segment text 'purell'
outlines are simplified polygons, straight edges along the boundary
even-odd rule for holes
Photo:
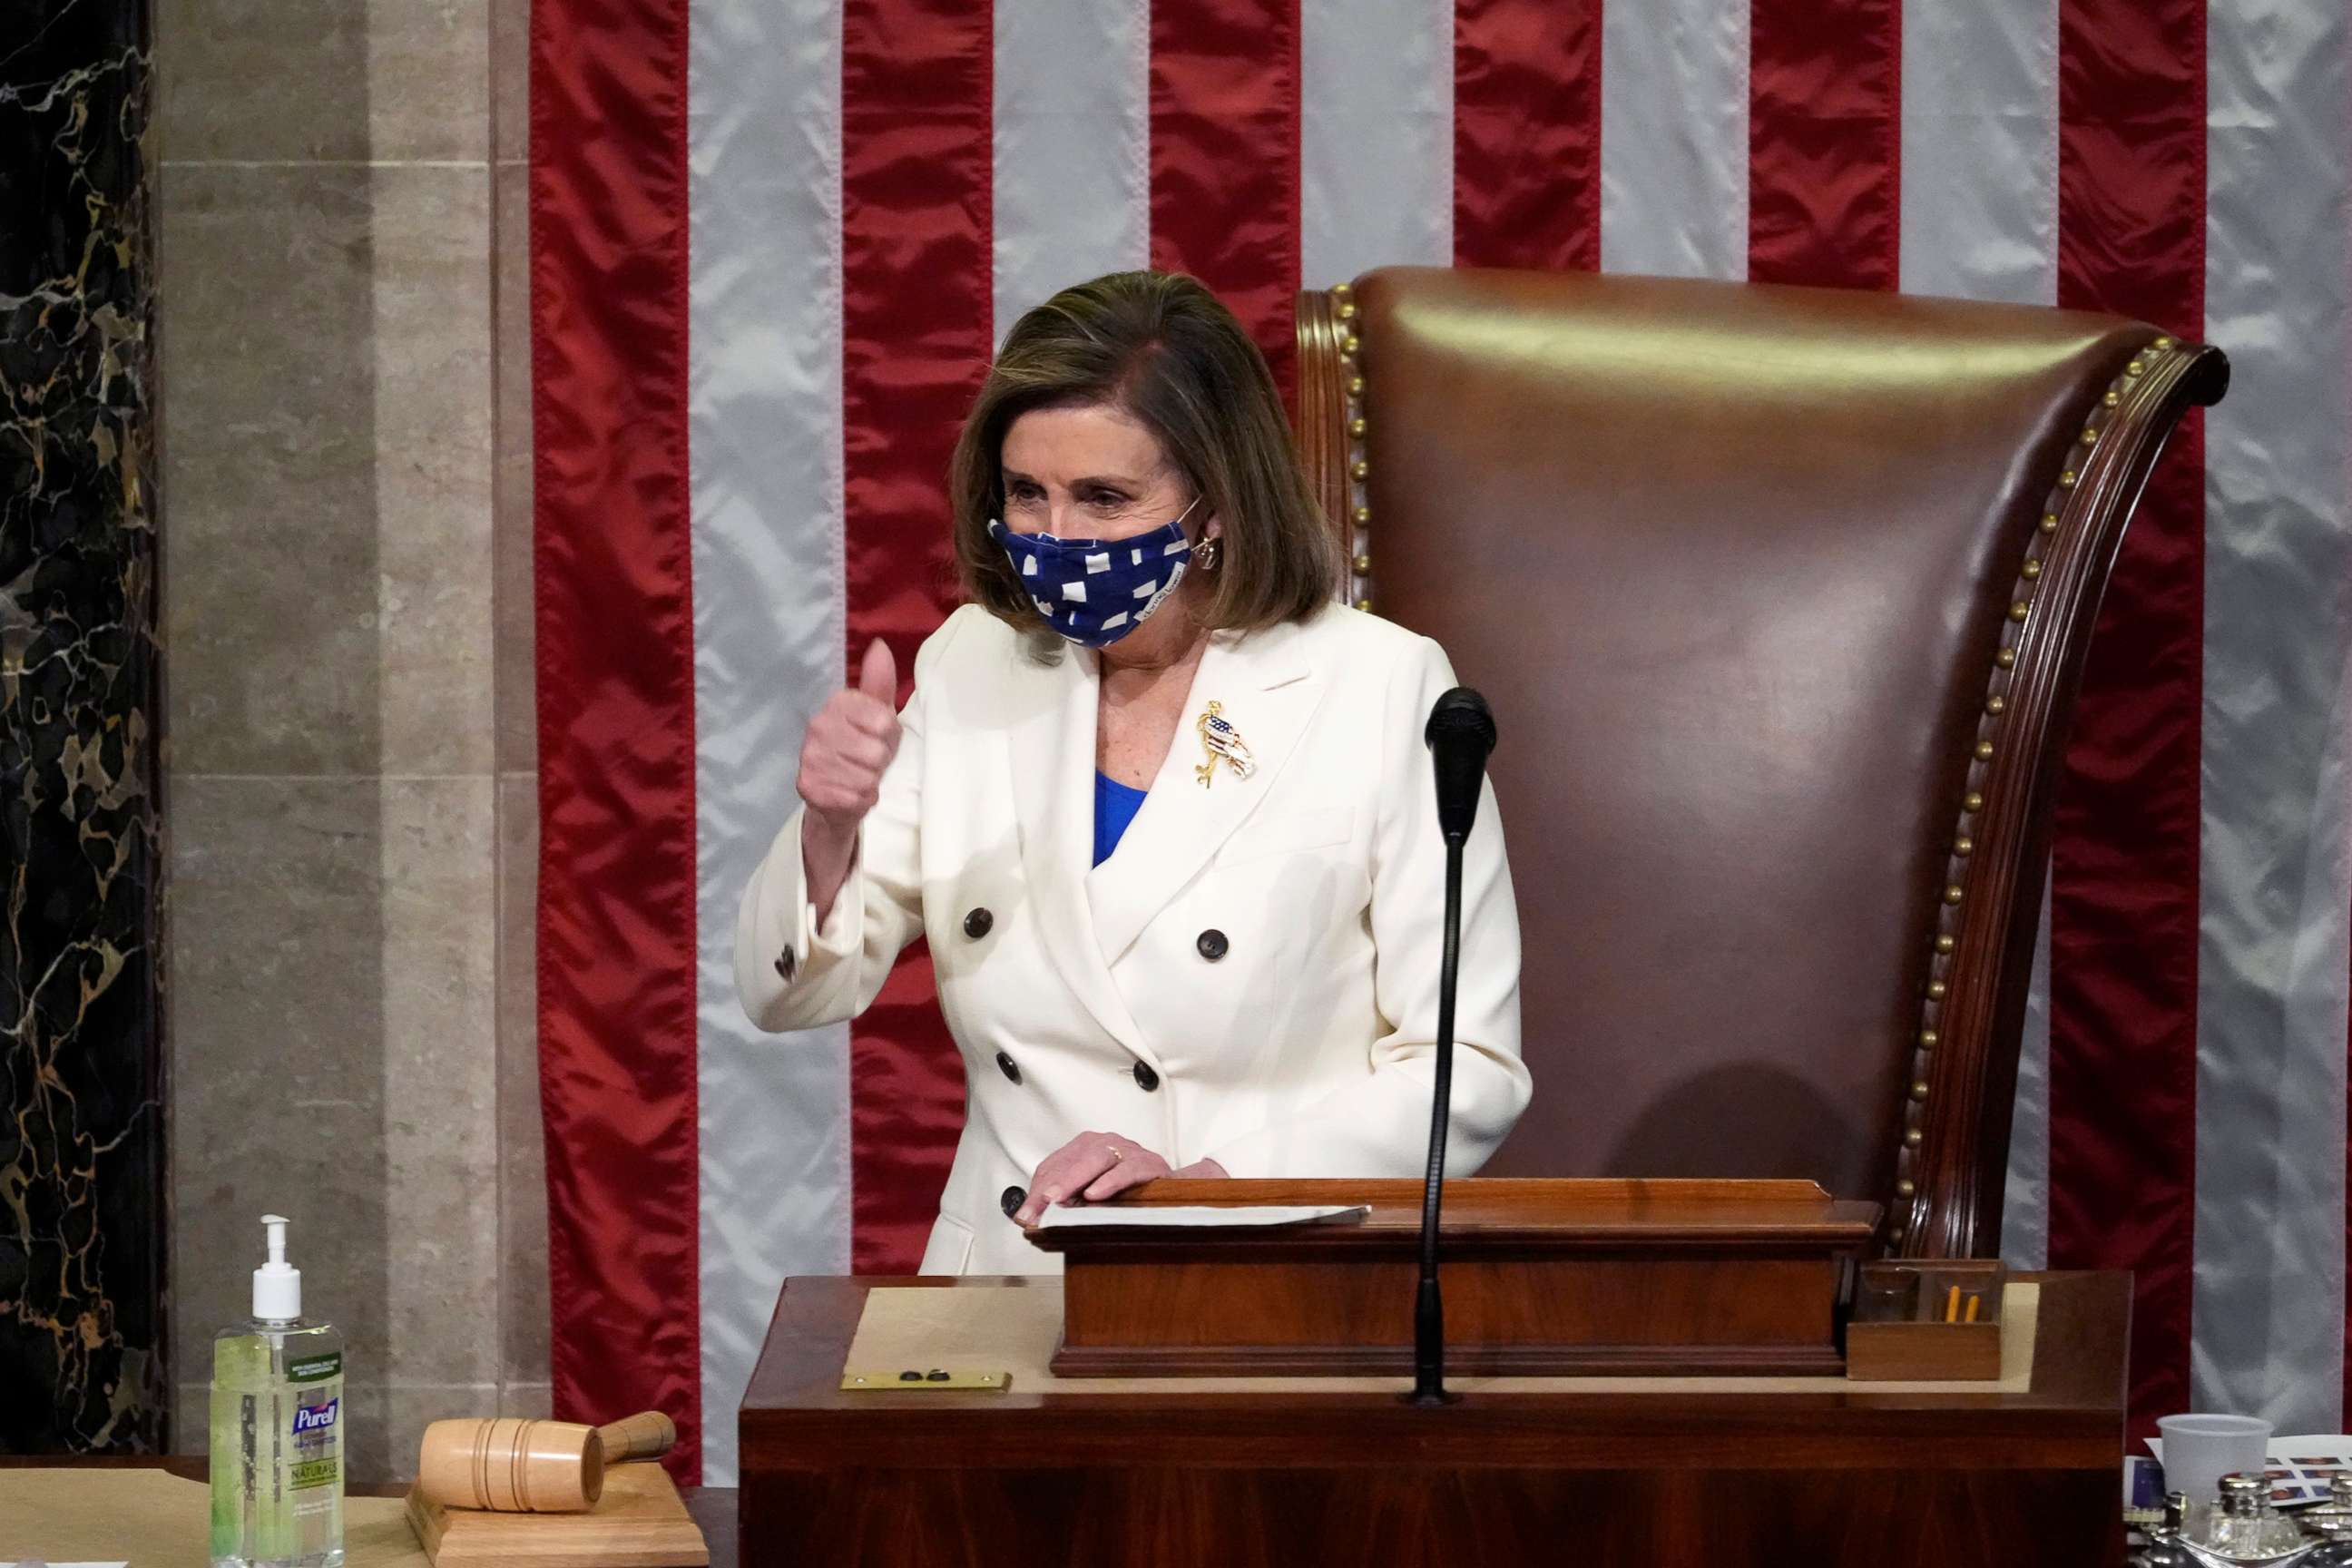
[[[339,1397],[317,1406],[299,1406],[295,1409],[292,1431],[297,1434],[323,1429],[333,1426],[336,1420],[340,1404]]]

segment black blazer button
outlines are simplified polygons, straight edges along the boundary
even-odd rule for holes
[[[1228,939],[1223,931],[1213,928],[1202,931],[1196,940],[1196,949],[1203,959],[1212,962],[1222,960],[1228,949]]]
[[[779,976],[787,982],[793,980],[795,967],[793,954],[787,951],[776,959],[774,968]]]
[[[1013,1185],[1004,1189],[1000,1197],[1000,1206],[1009,1219],[1022,1205],[1027,1195],[1024,1187]]]
[[[1001,1051],[996,1056],[995,1060],[1005,1077],[1014,1085],[1019,1085],[1023,1080],[1023,1076],[1018,1065],[1007,1053]]]
[[[1139,1087],[1146,1092],[1156,1090],[1160,1081],[1158,1074],[1148,1063],[1139,1060],[1134,1065],[1132,1075]]]
[[[975,907],[964,918],[962,928],[968,939],[978,940],[986,936],[992,927],[992,913],[984,907]]]

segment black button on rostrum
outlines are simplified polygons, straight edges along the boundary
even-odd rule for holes
[[[996,1062],[1003,1073],[1013,1084],[1019,1085],[1023,1080],[1023,1077],[1019,1065],[1007,1053],[1000,1051],[996,1057]]]
[[[1139,1087],[1148,1092],[1156,1090],[1160,1080],[1156,1071],[1147,1063],[1139,1060],[1133,1067],[1132,1075]]]
[[[1203,959],[1212,962],[1221,960],[1228,950],[1228,939],[1223,931],[1214,928],[1202,931],[1196,940],[1196,949]]]
[[[964,918],[962,930],[969,939],[978,940],[986,936],[992,928],[992,914],[986,907],[975,907]]]
[[[1006,1187],[1001,1195],[1000,1205],[1003,1213],[1009,1217],[1014,1214],[1025,1201],[1026,1195],[1025,1189],[1017,1185]]]

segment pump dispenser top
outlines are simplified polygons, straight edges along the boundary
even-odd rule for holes
[[[301,1316],[301,1272],[286,1262],[286,1229],[289,1222],[283,1215],[267,1215],[261,1217],[267,1235],[268,1262],[253,1272],[252,1306],[254,1319],[269,1321],[292,1321]]]

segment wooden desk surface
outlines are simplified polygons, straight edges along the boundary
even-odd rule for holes
[[[1385,1568],[1470,1562],[1580,1561],[1682,1568],[1835,1568],[1900,1562],[1909,1568],[2079,1568],[2123,1562],[2119,1494],[2130,1281],[2122,1274],[2042,1273],[2032,1384],[2014,1391],[1477,1391],[1440,1410],[1415,1408],[1381,1388],[1188,1391],[1177,1378],[1119,1393],[843,1393],[838,1384],[867,1290],[881,1285],[973,1292],[1058,1289],[1054,1279],[792,1279],[785,1285],[740,1417],[744,1564],[867,1562],[981,1565],[1380,1563]]]
[[[42,1468],[105,1469],[159,1469],[200,1483],[208,1474],[208,1462],[204,1457],[180,1456],[0,1456],[0,1470],[20,1472]],[[740,1561],[736,1494],[734,1489],[680,1488],[686,1506],[704,1535],[709,1551],[710,1568],[736,1568]],[[394,1498],[405,1496],[408,1483],[377,1479],[349,1484],[348,1496]],[[188,1562],[198,1564],[205,1561],[205,1542],[200,1539],[189,1542]]]
[[[743,1452],[788,1468],[829,1467],[852,1452],[863,1462],[919,1461],[940,1442],[977,1448],[1004,1464],[1084,1460],[1129,1437],[1199,1463],[1262,1463],[1293,1455],[1303,1439],[1379,1455],[1408,1442],[1419,1454],[1481,1462],[1622,1467],[1627,1442],[1670,1443],[1691,1463],[1836,1464],[1884,1468],[1948,1461],[1998,1437],[2011,1465],[2033,1468],[2120,1467],[2129,1277],[2119,1273],[2021,1274],[2043,1288],[2032,1387],[2021,1392],[1687,1394],[1545,1392],[1470,1396],[1439,1413],[1413,1408],[1381,1392],[1191,1392],[1179,1378],[1116,1397],[1013,1389],[1000,1393],[878,1395],[842,1392],[838,1379],[868,1290],[884,1286],[967,1290],[1056,1289],[1051,1278],[811,1278],[788,1280],[742,1406]]]

